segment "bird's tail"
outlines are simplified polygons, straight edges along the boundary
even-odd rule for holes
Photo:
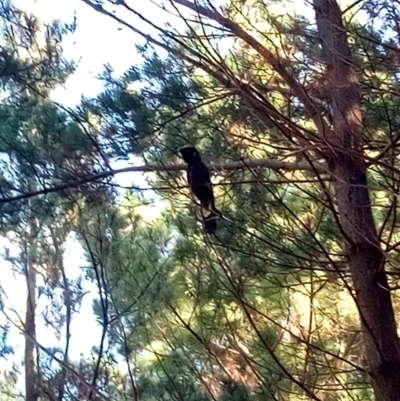
[[[209,234],[214,234],[217,228],[217,217],[221,214],[215,207],[213,203],[208,203],[202,204],[201,212],[203,220],[205,231]]]

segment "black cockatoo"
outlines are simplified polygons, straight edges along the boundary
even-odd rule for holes
[[[217,227],[217,214],[221,214],[216,209],[214,203],[214,197],[209,170],[205,163],[202,160],[198,150],[194,147],[185,147],[179,150],[184,160],[187,164],[187,178],[189,186],[194,194],[200,202],[201,206],[201,212],[206,232],[211,234],[215,232]]]

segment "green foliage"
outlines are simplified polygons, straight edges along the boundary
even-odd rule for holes
[[[8,364],[0,384],[3,400],[9,394],[12,399],[17,399],[21,389],[20,378],[27,374],[26,399],[35,400],[44,388],[49,376],[53,375],[51,364],[53,360],[44,352],[35,354],[35,325],[52,329],[58,339],[69,333],[72,315],[79,305],[83,295],[80,279],[71,280],[64,264],[65,244],[76,223],[73,210],[80,204],[85,204],[93,193],[105,195],[110,199],[110,191],[94,185],[83,187],[81,193],[74,193],[67,184],[92,173],[99,167],[94,164],[98,156],[96,142],[85,126],[85,121],[78,116],[56,106],[50,99],[51,91],[64,82],[74,69],[74,65],[63,58],[61,41],[74,27],[55,22],[47,26],[37,19],[15,8],[11,2],[3,1],[0,6],[0,196],[0,230],[2,237],[2,248],[3,264],[10,262],[13,270],[24,278],[29,291],[22,288],[11,289],[6,282],[2,282],[2,301],[8,301],[8,307],[3,310],[7,324],[2,325],[0,355],[5,358],[12,350],[6,342],[10,324],[15,333],[16,327],[26,331],[20,339],[25,342],[24,372]],[[17,324],[7,308],[13,307],[7,299],[7,294],[17,290],[28,306],[25,316],[17,314]],[[51,394],[62,399],[67,381],[66,371],[62,368],[58,377],[57,385],[43,394]],[[66,183],[64,191],[44,197],[31,197],[33,191],[46,192],[47,188]],[[49,350],[50,354],[63,355],[64,360],[68,359],[68,337],[66,349]],[[18,202],[8,199],[22,194],[27,196]],[[42,299],[46,304],[41,312],[37,305],[41,306]],[[6,247],[9,242],[12,249]]]
[[[259,168],[219,171],[213,177],[218,208],[223,215],[216,237],[206,237],[196,220],[197,211],[190,200],[183,175],[176,171],[162,171],[150,177],[154,190],[168,205],[160,217],[149,222],[136,215],[119,214],[129,227],[112,236],[109,254],[97,257],[107,274],[106,285],[112,301],[106,314],[99,302],[95,309],[104,324],[108,315],[110,337],[122,356],[137,367],[137,386],[145,399],[216,399],[220,400],[259,399],[303,399],[309,390],[326,400],[370,397],[368,378],[358,367],[363,365],[356,311],[348,294],[347,265],[342,249],[341,232],[335,216],[331,184],[327,176],[306,172],[273,171]],[[293,163],[306,160],[319,161],[318,153],[303,153],[304,145],[290,135],[290,123],[302,128],[305,136],[310,135],[312,127],[304,108],[262,58],[237,38],[232,38],[232,51],[221,61],[211,48],[217,37],[203,38],[211,27],[195,23],[183,41],[206,60],[205,64],[230,80],[232,90],[176,55],[165,58],[144,50],[145,63],[132,68],[117,79],[109,68],[103,77],[107,89],[98,98],[85,101],[82,107],[97,118],[102,129],[105,147],[115,158],[128,158],[132,153],[147,162],[167,165],[180,162],[179,147],[189,144],[197,145],[206,163],[228,163],[250,158],[279,158]],[[247,26],[261,43],[274,53],[281,55],[281,61],[295,78],[302,82],[310,97],[329,121],[331,108],[320,43],[313,25],[303,17],[278,17],[261,2],[230,2],[224,12]],[[364,111],[365,149],[371,154],[392,138],[397,126],[398,95],[388,89],[396,86],[398,67],[393,66],[391,44],[378,31],[351,21],[349,39],[356,63],[363,67],[358,70]],[[387,204],[382,200],[392,190],[386,180],[391,174],[383,164],[381,169],[371,168],[369,180],[376,221],[384,225],[382,237],[388,236]],[[261,103],[270,105],[271,115],[260,115],[255,104],[247,102],[247,81]],[[384,162],[397,167],[397,158],[390,152],[382,155]],[[253,11],[246,14],[246,5]]]
[[[73,366],[83,380],[93,384],[112,399],[132,399],[132,393],[146,400],[284,400],[305,399],[311,393],[324,400],[367,399],[371,394],[360,345],[357,311],[349,294],[348,270],[335,211],[334,195],[328,175],[312,172],[274,170],[264,167],[221,170],[213,174],[217,206],[223,215],[216,237],[205,236],[181,171],[160,171],[148,178],[158,202],[167,206],[156,218],[150,218],[141,205],[147,200],[130,190],[118,195],[104,185],[86,184],[47,196],[1,206],[2,231],[6,233],[21,228],[20,244],[34,243],[35,263],[48,268],[48,281],[40,291],[51,298],[61,288],[65,299],[69,287],[74,306],[83,294],[79,283],[63,282],[62,245],[70,232],[75,232],[87,255],[87,279],[95,284],[99,297],[94,303],[94,313],[103,330],[104,340],[93,352],[93,359]],[[74,66],[62,59],[60,43],[65,27],[55,24],[45,30],[46,45],[39,59],[20,60],[14,47],[36,48],[35,35],[39,35],[39,22],[16,12],[5,15],[0,80],[5,100],[0,103],[0,194],[4,198],[82,179],[105,169],[107,158],[128,160],[133,154],[146,163],[165,165],[180,163],[179,147],[189,144],[197,145],[206,163],[228,163],[251,159],[279,159],[294,163],[305,160],[320,161],[319,153],[303,149],[304,145],[291,135],[293,124],[307,136],[314,129],[304,108],[264,60],[236,38],[224,38],[232,41],[231,53],[215,62],[214,37],[204,38],[200,24],[194,24],[184,43],[231,83],[230,89],[175,54],[163,59],[157,53],[142,51],[146,61],[117,78],[109,65],[103,73],[104,92],[94,99],[85,99],[73,115],[54,106],[48,99],[49,90],[64,81]],[[331,107],[320,43],[312,24],[304,18],[278,18],[263,2],[230,2],[224,12],[247,26],[254,20],[254,36],[282,61],[329,120]],[[393,46],[377,30],[349,22],[351,44],[358,70],[364,111],[365,151],[371,155],[395,138],[398,127],[397,67],[393,61]],[[369,179],[375,215],[385,242],[395,242],[397,223],[396,205],[387,203],[387,197],[396,202],[398,157],[393,149],[381,155],[382,165],[371,167]],[[44,372],[43,385],[52,397],[87,399],[89,390],[63,369]],[[250,88],[270,114],[260,114],[256,103],[247,101]],[[8,258],[21,266],[33,255],[23,250],[17,259]],[[128,366],[126,375],[116,368],[113,352]],[[49,324],[61,329],[63,312],[48,319]],[[388,245],[388,257],[396,273],[396,250]],[[18,25],[18,36],[12,36],[7,24]],[[245,4],[254,11],[243,23]],[[35,221],[37,232],[28,232]]]

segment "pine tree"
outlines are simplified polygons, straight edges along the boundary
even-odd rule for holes
[[[255,2],[228,2],[223,9],[184,0],[173,0],[171,9],[193,12],[195,21],[185,19],[190,28],[181,36],[170,27],[152,26],[161,36],[148,35],[126,20],[126,26],[143,35],[149,42],[170,52],[166,61],[142,49],[148,60],[141,70],[131,69],[117,84],[109,80],[108,90],[89,107],[98,112],[112,144],[121,144],[120,151],[141,153],[146,161],[163,165],[177,161],[177,149],[186,144],[197,145],[209,164],[264,158],[266,167],[275,159],[297,163],[290,173],[285,168],[247,168],[218,172],[217,206],[227,218],[216,242],[203,237],[187,213],[187,195],[178,171],[159,172],[154,184],[160,195],[171,202],[166,220],[178,228],[177,240],[171,256],[179,268],[170,285],[182,298],[166,302],[154,334],[145,343],[154,355],[157,375],[172,397],[185,399],[185,379],[189,374],[210,397],[235,397],[233,389],[242,386],[257,396],[288,400],[291,394],[315,399],[339,397],[340,392],[351,397],[368,397],[369,378],[378,400],[397,400],[400,394],[398,377],[400,355],[394,315],[395,300],[390,300],[391,287],[396,288],[396,252],[397,124],[397,51],[389,37],[396,34],[396,11],[393,6],[378,13],[378,2],[370,1],[341,10],[336,1],[314,0],[312,7],[316,28],[305,17],[279,18],[280,8]],[[355,308],[343,314],[352,298],[356,303],[362,328],[367,366],[360,350]],[[354,16],[357,6],[369,13],[369,24],[359,24]],[[151,24],[152,20],[121,2],[117,6]],[[128,90],[129,83],[140,80],[144,88],[134,93]],[[99,12],[114,17],[105,7],[83,0]],[[384,35],[372,28],[378,16],[383,23]],[[178,359],[177,371],[165,363]],[[226,55],[221,54],[222,43],[232,51]],[[250,372],[238,372],[244,364]]]

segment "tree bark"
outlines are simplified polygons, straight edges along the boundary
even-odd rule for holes
[[[336,0],[313,0],[318,30],[322,42],[323,54],[326,62],[330,91],[333,103],[333,131],[324,135],[329,145],[327,157],[335,182],[336,198],[338,202],[338,211],[343,233],[345,237],[347,254],[355,292],[355,297],[361,320],[365,345],[365,351],[376,399],[383,401],[400,401],[400,350],[391,298],[384,269],[384,256],[380,247],[372,212],[367,181],[367,171],[362,155],[362,134],[363,128],[358,81],[347,40],[341,12]]]
[[[26,401],[38,401],[37,375],[36,362],[36,346],[35,342],[36,338],[36,322],[35,318],[36,308],[36,280],[35,259],[36,255],[35,242],[36,223],[31,222],[30,227],[30,231],[27,237],[26,241],[30,241],[27,245],[28,252],[27,253],[26,269],[27,295],[25,326],[25,352],[24,356],[25,368],[25,387]]]

